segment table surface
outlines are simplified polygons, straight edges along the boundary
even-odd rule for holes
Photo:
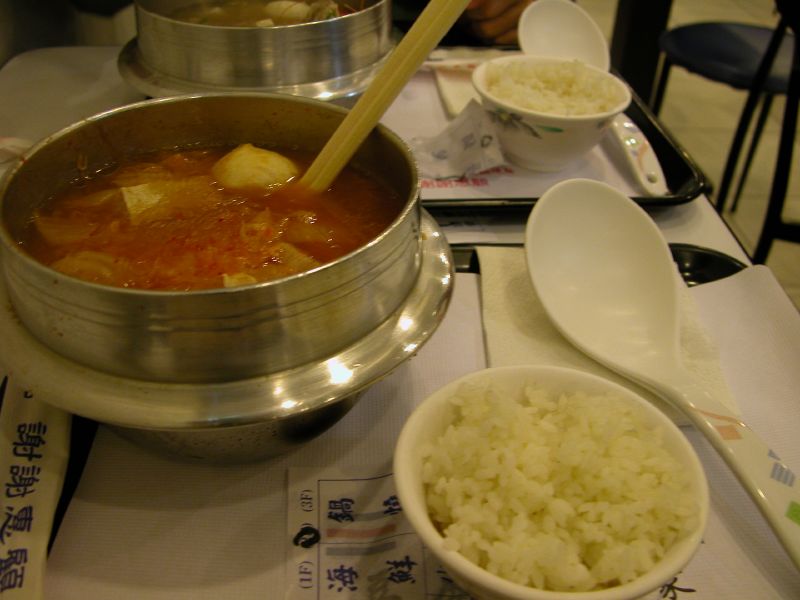
[[[442,329],[423,350],[426,356],[385,381],[368,402],[357,405],[359,422],[375,424],[365,432],[346,422],[324,440],[264,468],[255,464],[229,469],[184,465],[140,450],[102,426],[96,442],[105,455],[92,454],[62,536],[56,541],[48,574],[48,598],[79,597],[88,590],[103,590],[119,598],[171,598],[230,597],[230,589],[242,589],[241,597],[260,597],[251,592],[284,581],[284,542],[278,534],[285,533],[286,470],[294,465],[311,464],[332,468],[338,459],[372,474],[391,468],[385,461],[390,443],[411,407],[392,402],[398,398],[421,398],[443,382],[486,365],[480,325],[464,329],[461,323],[481,321],[478,276],[459,275],[455,298]],[[35,141],[92,114],[144,98],[123,81],[117,71],[118,47],[43,48],[13,58],[0,72],[0,135]],[[746,262],[747,257],[706,198],[702,196],[688,203],[649,211],[668,242],[693,244],[718,250]],[[778,557],[779,566],[765,567],[762,578],[741,590],[768,590],[771,598],[792,598],[800,589],[797,575]],[[449,240],[463,242],[497,241],[519,243],[521,223],[507,235],[481,229],[478,234],[457,223],[445,227]],[[222,568],[214,551],[198,553],[188,565],[180,555],[208,545],[227,556]],[[740,494],[728,474],[715,494],[733,498]],[[751,534],[747,520],[743,531],[724,530],[734,544]],[[679,590],[679,586],[663,591],[669,597],[710,597]],[[444,342],[457,335],[460,345],[451,360],[437,359],[453,351]],[[123,538],[131,550],[121,555],[116,545]],[[709,298],[703,310],[713,314],[714,305]],[[403,136],[400,120],[389,123]],[[159,506],[149,505],[146,498],[158,498]],[[737,586],[715,582],[729,591]],[[726,565],[717,564],[720,573],[728,572]],[[221,550],[208,535],[224,545]],[[411,370],[415,378],[402,378]],[[713,461],[706,451],[702,459]],[[119,539],[106,537],[112,531]],[[75,557],[85,551],[85,560]]]

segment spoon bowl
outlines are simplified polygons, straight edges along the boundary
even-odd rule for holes
[[[555,186],[540,200],[527,228],[526,251],[537,291],[541,289],[540,298],[551,317],[557,312],[559,328],[570,341],[595,357],[613,356],[618,366],[626,365],[626,370],[639,372],[657,361],[677,361],[679,354],[679,294],[674,280],[677,276],[669,249],[654,222],[634,202],[619,202],[620,193],[612,187],[588,180],[572,180],[568,184]],[[598,224],[598,218],[615,225],[606,227]],[[589,301],[592,309],[584,309]],[[563,234],[568,230],[572,233],[567,237]]]
[[[686,414],[689,420],[710,441],[757,504],[795,564],[800,566],[800,520],[795,515],[800,509],[800,493],[794,488],[770,477],[775,465],[788,470],[768,447],[742,420],[706,390],[682,364],[679,340],[679,279],[667,245],[656,225],[640,206],[607,184],[591,180],[573,179],[554,185],[536,203],[527,224],[525,242],[526,256],[533,286],[549,318],[570,342],[600,363],[645,386]]]
[[[604,35],[594,20],[581,7],[569,0],[538,0],[529,5],[521,15],[518,24],[518,36],[520,47],[525,54],[538,56],[576,59],[605,71],[610,69],[610,54]]]

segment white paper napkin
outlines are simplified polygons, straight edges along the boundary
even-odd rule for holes
[[[447,125],[442,131],[432,137],[415,137],[410,142],[422,176],[436,179],[468,177],[506,163],[496,134],[496,126],[478,102],[471,100],[454,120]]]
[[[483,321],[487,347],[487,359],[490,366],[500,366],[532,363],[571,367],[597,374],[632,389],[650,400],[682,426],[690,423],[683,415],[657,396],[613,372],[584,354],[563,337],[550,321],[536,295],[528,274],[523,247],[478,247],[481,275],[481,289],[483,308]],[[682,296],[682,318],[681,341],[686,367],[697,376],[716,397],[738,415],[739,410],[729,390],[719,365],[717,348],[705,331],[697,315],[696,307],[688,291]]]

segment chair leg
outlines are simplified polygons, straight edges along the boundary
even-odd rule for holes
[[[758,100],[761,87],[753,87],[749,93],[741,114],[739,121],[728,155],[723,173],[718,190],[715,203],[717,212],[721,215],[724,211],[727,194],[734,176],[742,146]]]
[[[731,205],[730,212],[735,212],[738,206],[739,200],[745,183],[761,136],[772,105],[773,94],[765,94],[762,101],[762,105],[751,140],[748,151]]]
[[[739,121],[729,153],[716,200],[716,208],[718,213],[723,214],[727,194],[734,175],[743,143],[756,106],[765,82],[776,56],[787,27],[786,19],[781,19],[773,34],[754,78],[740,117]]]
[[[659,77],[654,90],[649,104],[654,115],[658,116],[662,105],[671,67],[671,63],[665,54],[662,58]]]
[[[775,171],[764,224],[752,258],[753,262],[757,264],[765,262],[767,258],[774,240],[782,227],[782,214],[788,188],[791,171],[793,151],[798,119],[798,110],[800,106],[800,44],[794,44],[793,58],[780,139]]]

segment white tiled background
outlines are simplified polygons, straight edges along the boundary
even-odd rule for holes
[[[665,125],[717,186],[720,179],[746,93],[714,83],[673,67],[660,117]],[[132,7],[125,8],[112,19],[79,13],[71,25],[75,31],[42,31],[31,10],[22,11],[23,4],[0,0],[0,65],[8,53],[25,49],[16,38],[20,28],[9,29],[11,16],[17,23],[37,31],[43,45],[58,44],[60,34],[79,44],[122,44],[136,34]],[[751,251],[758,237],[770,188],[783,108],[782,98],[776,98],[769,123],[762,139],[737,211],[725,215],[725,219],[747,250]],[[695,22],[713,20],[739,21],[771,26],[777,23],[773,0],[673,0],[669,27]],[[800,308],[800,244],[776,241],[767,262],[796,304]],[[617,4],[616,0],[578,0],[579,4],[594,17],[610,41]],[[795,214],[800,221],[800,178],[795,167],[791,181],[786,214]],[[68,11],[67,0],[54,0],[53,6],[59,6],[63,13]],[[800,149],[796,145],[794,165],[800,164]],[[2,40],[16,42],[16,47],[3,48]]]

